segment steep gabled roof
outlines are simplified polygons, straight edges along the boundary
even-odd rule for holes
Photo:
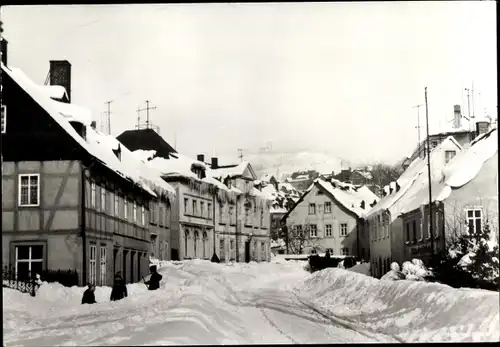
[[[177,153],[177,151],[162,138],[155,130],[151,129],[141,129],[137,130],[128,130],[119,135],[117,139],[126,146],[129,150],[133,152],[137,150],[155,150],[157,155],[163,158],[168,159],[170,153]]]
[[[170,193],[175,194],[175,190],[167,183],[163,181],[157,172],[151,171],[139,161],[128,155],[126,149],[120,149],[120,143],[114,138],[110,136],[102,134],[96,131],[89,126],[91,119],[89,111],[82,107],[76,105],[59,102],[51,98],[50,93],[44,92],[44,89],[37,85],[19,69],[12,67],[6,67],[2,62],[1,66],[2,70],[6,74],[38,104],[42,107],[47,114],[67,133],[72,137],[76,145],[82,148],[99,162],[123,178],[132,182],[153,196],[157,196],[154,190],[161,190],[161,193]],[[85,126],[87,136],[87,140],[78,134],[69,121],[77,121]],[[123,158],[128,160],[120,160],[112,151],[122,150]]]
[[[235,165],[219,166],[215,169],[212,169],[211,172],[214,178],[223,179],[227,177],[234,178],[245,178],[251,180],[256,180],[257,177],[250,163],[246,161],[244,161],[239,164]]]

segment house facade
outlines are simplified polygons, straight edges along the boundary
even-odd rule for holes
[[[68,88],[72,66],[66,61],[51,64],[51,83],[60,83],[52,86],[35,85],[21,70],[2,64],[2,94],[4,125],[2,132],[2,264],[14,267],[18,277],[33,276],[46,270],[76,270],[79,276],[79,285],[89,282],[99,285],[111,285],[116,272],[120,271],[128,283],[138,281],[148,272],[149,232],[147,227],[149,203],[156,195],[151,186],[144,183],[156,181],[159,185],[155,189],[174,192],[172,188],[147,172],[143,175],[136,174],[141,165],[137,161],[127,162],[129,153],[122,151],[116,139],[99,133],[92,127],[90,113],[83,108],[69,103],[70,97],[58,86]]]
[[[218,220],[216,227],[216,239],[219,258],[224,261],[270,261],[270,245],[271,241],[270,232],[270,200],[267,195],[262,192],[259,184],[255,188],[256,175],[250,163],[246,162],[237,165],[219,166],[216,158],[212,158],[211,167],[211,175],[223,182],[235,192],[235,198],[225,204],[221,203],[217,204],[216,209]]]
[[[404,259],[420,258],[425,262],[429,261],[432,255],[446,250],[450,240],[465,232],[471,233],[481,231],[488,224],[492,233],[490,237],[498,242],[498,155],[497,130],[493,129],[478,138],[453,161],[443,169],[443,177],[437,182],[433,182],[431,188],[437,193],[433,194],[432,213],[433,249],[430,240],[430,220],[428,203],[412,210],[402,215],[404,230]],[[465,172],[473,172],[467,175],[463,178]],[[423,188],[428,190],[428,185]]]
[[[304,232],[303,247],[291,251],[307,253],[328,252],[334,255],[355,255],[367,259],[369,255],[368,239],[364,236],[362,216],[364,212],[368,210],[368,204],[378,198],[365,187],[360,188],[336,180],[326,181],[320,178],[315,181],[308,191],[304,194],[290,211],[283,217],[289,234],[299,238]],[[289,239],[289,243],[294,241]]]
[[[422,208],[421,204],[414,205],[416,201],[428,201],[428,189],[427,158],[417,157],[405,171],[398,180],[383,188],[382,199],[366,214],[366,228],[370,236],[371,270],[372,275],[379,278],[389,271],[391,262],[395,261],[401,263],[408,259],[405,246],[408,241],[405,237],[408,232],[416,237],[415,244],[426,246],[430,241],[423,233],[425,222],[413,210]],[[457,154],[462,150],[461,146],[451,135],[430,152],[431,176],[433,180],[440,180],[442,170],[451,160],[449,153]]]

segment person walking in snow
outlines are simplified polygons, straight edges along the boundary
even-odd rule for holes
[[[82,298],[82,304],[92,304],[96,303],[95,298],[95,285],[89,282],[88,287],[85,291]]]
[[[161,276],[157,271],[157,269],[156,265],[152,265],[150,268],[151,275],[149,281],[146,281],[145,283],[148,287],[149,290],[154,290],[159,289],[160,285],[160,282],[162,278],[162,274]]]
[[[331,257],[329,249],[327,249],[325,254],[325,258],[329,258],[328,259]]]
[[[127,289],[122,277],[121,276],[120,272],[117,272],[114,279],[114,284],[112,288],[110,299],[111,301],[115,301],[123,299],[123,298],[128,296]]]

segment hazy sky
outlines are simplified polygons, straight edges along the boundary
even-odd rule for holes
[[[8,64],[22,69],[35,81],[42,84],[48,72],[50,60],[68,59],[72,65],[72,102],[91,108],[98,122],[106,108],[105,102],[113,99],[111,131],[115,136],[137,124],[137,106],[145,107],[145,100],[150,100],[157,108],[151,112],[151,120],[161,128],[161,135],[173,145],[175,132],[177,149],[187,155],[204,154],[236,157],[238,148],[254,150],[271,141],[274,149],[327,151],[353,162],[378,160],[393,162],[408,154],[417,143],[417,113],[413,106],[424,102],[424,86],[428,87],[429,113],[432,133],[453,118],[453,104],[462,104],[467,114],[467,99],[464,89],[474,81],[476,114],[484,114],[485,107],[492,115],[497,113],[496,2],[423,2],[209,4],[62,6],[2,6],[1,18],[4,24],[4,35],[9,42]],[[426,110],[422,107],[420,111],[422,124]]]

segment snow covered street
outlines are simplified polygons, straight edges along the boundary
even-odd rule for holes
[[[110,287],[96,288],[97,305],[80,305],[83,288],[66,288],[56,284],[43,284],[35,298],[4,287],[4,342],[6,346],[85,345],[243,344],[302,343],[333,343],[396,342],[413,341],[412,335],[400,336],[397,330],[384,328],[384,319],[395,314],[385,315],[379,299],[365,297],[355,308],[347,297],[325,300],[325,294],[331,293],[339,296],[341,288],[329,288],[333,280],[327,276],[334,273],[340,282],[350,279],[355,286],[359,286],[359,278],[368,286],[375,287],[379,280],[341,269],[326,270],[312,275],[302,269],[304,262],[232,264],[214,264],[207,261],[194,260],[176,264],[166,263],[160,270],[164,280],[160,289],[150,293],[142,283],[128,285],[129,297],[117,302],[109,302]],[[491,336],[498,336],[498,309],[492,309],[491,304],[498,299],[498,293],[469,290],[465,291],[450,289],[480,300],[491,307],[489,311],[471,301],[469,312],[478,307],[484,315],[478,323],[485,341],[492,341]],[[374,317],[369,313],[379,310],[381,327],[370,326],[369,321]],[[428,327],[440,326],[427,313]],[[356,316],[364,305],[368,314],[363,317]],[[408,320],[403,311],[397,311],[402,322]],[[411,286],[429,286],[421,283],[407,283]],[[421,320],[414,320],[416,329]],[[346,285],[345,289],[350,291],[354,289]],[[469,313],[462,319],[471,319]],[[385,282],[393,287],[395,282]],[[364,292],[358,287],[358,295]],[[441,340],[450,340],[445,335]],[[408,312],[414,308],[409,304]],[[356,322],[365,320],[362,325]],[[415,315],[415,311],[406,313]],[[462,336],[459,340],[468,340]]]

